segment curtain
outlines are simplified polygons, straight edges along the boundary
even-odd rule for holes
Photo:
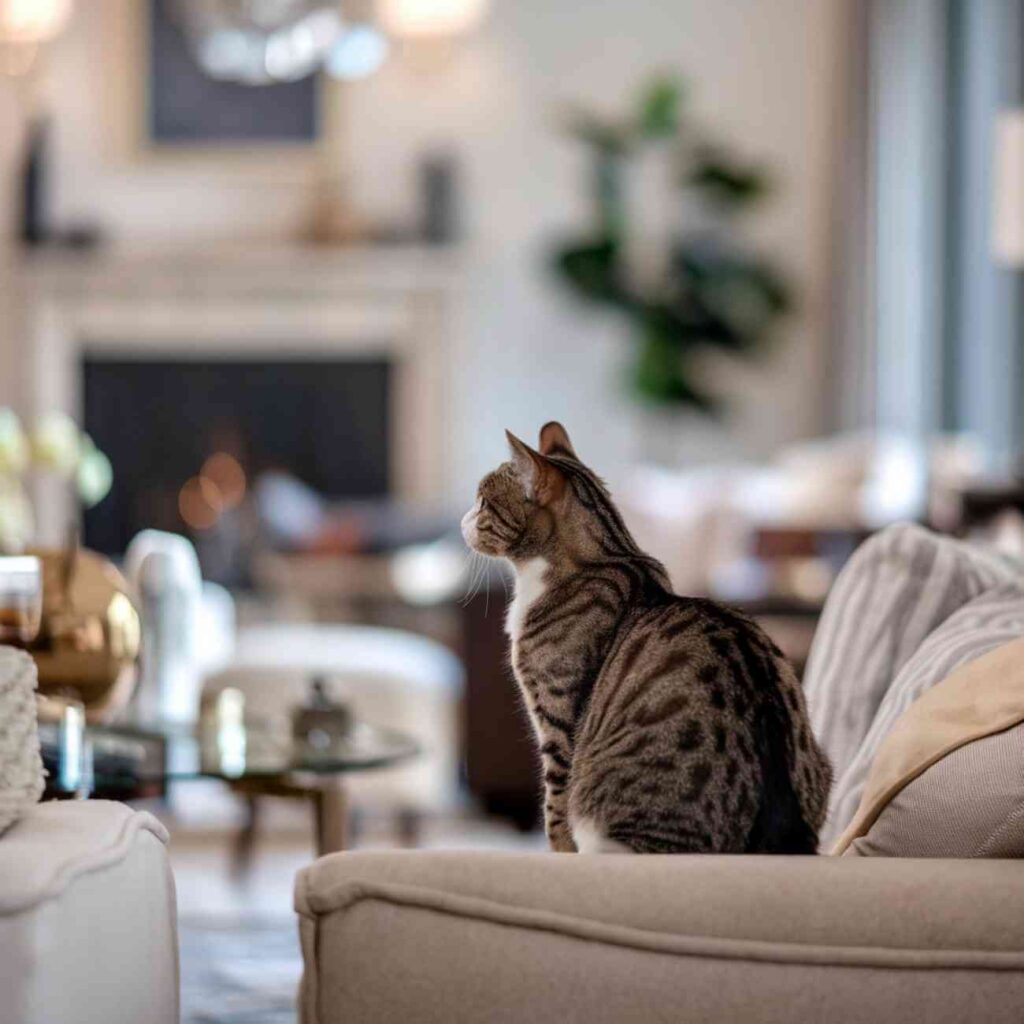
[[[997,267],[991,254],[993,133],[996,114],[1005,107],[1021,105],[1024,0],[851,0],[850,129],[844,159],[851,182],[841,183],[840,274],[835,305],[837,345],[837,426],[889,429],[924,437],[940,429],[974,433],[985,445],[993,470],[1006,470],[1022,450],[1024,362],[1021,358],[1023,275]]]

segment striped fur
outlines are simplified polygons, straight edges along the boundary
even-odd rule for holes
[[[624,849],[640,852],[814,852],[832,773],[811,732],[800,685],[778,649],[752,620],[710,601],[673,595],[663,565],[638,548],[601,480],[578,459],[562,426],[550,423],[542,429],[538,452],[509,435],[512,458],[482,480],[476,503],[462,522],[467,544],[486,555],[508,558],[516,571],[518,588],[507,619],[515,675],[537,736],[545,790],[544,823],[552,848],[558,851]]]

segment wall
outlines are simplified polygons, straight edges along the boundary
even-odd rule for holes
[[[578,307],[548,279],[543,262],[550,237],[584,217],[585,166],[579,149],[558,135],[559,105],[574,99],[614,110],[653,69],[676,69],[687,75],[695,114],[728,141],[777,169],[780,196],[748,226],[752,240],[783,258],[802,300],[784,330],[785,343],[764,363],[729,372],[736,411],[718,445],[753,457],[820,430],[823,418],[833,118],[843,63],[842,0],[615,0],[601,3],[495,0],[486,26],[439,68],[400,58],[367,82],[334,90],[328,100],[329,143],[320,154],[328,166],[344,168],[346,190],[358,210],[390,220],[414,207],[414,159],[426,146],[455,145],[462,160],[469,235],[464,323],[459,339],[453,460],[459,490],[502,455],[502,427],[531,435],[546,418],[563,418],[584,455],[592,455],[614,483],[632,460],[650,449],[645,423],[622,393],[620,373],[628,343],[621,324]],[[142,239],[287,234],[308,218],[317,165],[315,155],[254,158],[157,158],[139,153],[132,140],[135,87],[134,0],[80,0],[72,27],[53,47],[50,95],[57,116],[56,203],[61,218],[98,218],[115,237]],[[12,105],[0,97],[0,169],[9,168],[14,141]],[[0,400],[4,399],[4,372],[0,363]]]

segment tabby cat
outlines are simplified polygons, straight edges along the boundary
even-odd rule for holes
[[[557,851],[814,853],[831,783],[831,767],[812,735],[799,682],[778,648],[751,619],[711,601],[674,595],[662,564],[638,548],[599,477],[579,460],[562,425],[550,422],[540,430],[539,452],[507,433],[512,458],[482,479],[475,504],[462,521],[463,534],[471,549],[510,561],[516,573],[515,594],[507,613],[513,668],[539,744],[545,792],[544,815],[549,845]]]

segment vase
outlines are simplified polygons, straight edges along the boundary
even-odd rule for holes
[[[76,546],[68,549],[43,549],[29,551],[40,559],[43,583],[41,624],[36,638],[25,646],[37,664],[40,692],[45,695],[70,696],[82,701],[88,721],[107,720],[128,703],[136,681],[136,668],[141,646],[141,618],[127,582],[107,558]]]

